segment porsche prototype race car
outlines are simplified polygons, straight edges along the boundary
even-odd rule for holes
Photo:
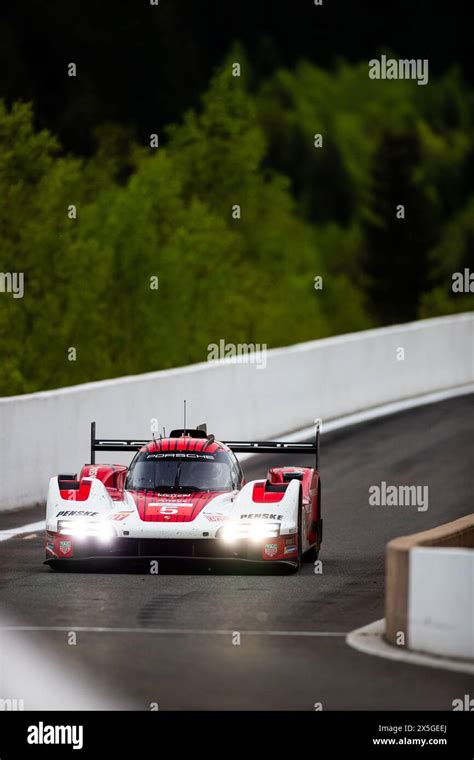
[[[279,565],[296,571],[303,560],[316,561],[322,540],[321,487],[318,469],[320,428],[318,420],[314,443],[216,441],[215,436],[207,434],[205,424],[193,430],[173,430],[169,436],[149,441],[96,439],[95,422],[91,426],[91,463],[84,466],[79,475],[61,474],[50,479],[46,517],[46,564],[57,570],[68,569],[103,560],[172,560],[183,563],[189,560],[208,564],[212,562],[258,564],[258,567]],[[271,467],[265,479],[246,482],[236,453],[256,453],[312,454],[315,458],[315,467]],[[130,466],[95,464],[96,451],[136,451]]]

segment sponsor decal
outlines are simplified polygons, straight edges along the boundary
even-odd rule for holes
[[[277,554],[278,550],[278,544],[274,543],[270,543],[272,544],[265,544],[264,549],[266,555],[270,557],[273,557]]]
[[[223,514],[217,513],[203,513],[204,517],[209,521],[213,522],[217,522],[226,521],[228,518],[228,516]]]
[[[116,513],[112,516],[112,520],[117,521],[122,521],[132,514],[132,512],[130,511],[122,511],[117,513]]]
[[[148,454],[146,458],[147,460],[156,459],[180,459],[207,460],[214,460],[214,456],[210,454],[201,454],[190,452],[157,452]]]
[[[156,497],[163,501],[174,500],[179,499],[177,500],[187,499],[191,497],[191,493],[182,493],[178,494],[170,493],[169,494],[165,493],[156,493]],[[144,496],[141,497],[144,498]]]
[[[68,540],[61,540],[59,543],[59,548],[60,552],[64,555],[69,554],[72,549],[72,542]]]
[[[190,502],[178,501],[174,501],[171,506],[165,502],[151,502],[147,505],[150,507],[154,507],[166,509],[172,509],[176,507],[192,507],[194,503]]]
[[[277,520],[281,521],[283,519],[283,515],[281,515],[274,513],[252,513],[248,514],[242,514],[239,519],[258,519]]]
[[[57,517],[81,516],[89,516],[87,517],[97,516],[99,513],[96,511],[86,511],[80,510],[82,511],[70,510],[63,510],[57,513]]]

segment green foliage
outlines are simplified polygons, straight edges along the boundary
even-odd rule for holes
[[[253,95],[245,79],[231,76],[231,60],[245,61],[241,50],[216,73],[198,111],[187,112],[181,124],[169,127],[167,143],[152,151],[134,144],[125,128],[109,123],[96,129],[97,152],[88,160],[62,154],[55,138],[46,131],[35,131],[31,106],[17,103],[10,110],[0,104],[0,271],[25,273],[24,299],[0,292],[0,395],[7,395],[205,361],[210,342],[263,343],[274,347],[395,321],[471,308],[470,296],[456,297],[451,291],[451,273],[473,262],[474,202],[466,193],[473,162],[472,101],[455,72],[424,89],[411,82],[375,82],[367,77],[367,67],[341,64],[331,73],[302,62],[294,72],[279,70]],[[396,220],[396,204],[406,205],[406,220]],[[314,148],[314,134],[323,133],[324,148]],[[315,276],[323,277],[323,290],[312,287]],[[67,360],[71,346],[77,350],[77,361]],[[77,219],[67,215],[72,203],[77,207]]]
[[[445,270],[442,288],[448,293],[449,304],[437,296],[430,297],[429,290],[434,287],[432,270],[443,255],[450,261],[459,257],[461,247],[465,252],[464,259],[474,263],[472,244],[461,244],[459,226],[465,230],[472,213],[472,204],[459,216],[459,209],[465,207],[466,189],[472,187],[474,144],[473,136],[474,106],[472,94],[466,90],[455,70],[425,88],[410,80],[378,81],[368,79],[366,64],[351,66],[341,62],[334,74],[302,62],[294,72],[278,71],[262,88],[258,102],[259,117],[268,139],[270,164],[291,178],[298,208],[308,222],[315,226],[324,264],[333,275],[349,275],[356,288],[365,312],[378,324],[401,322],[428,314],[439,314],[468,307],[470,299],[449,298],[452,269]],[[440,252],[437,244],[448,236],[453,250]],[[324,148],[314,148],[315,134],[323,134]],[[397,219],[397,208],[404,205],[405,218]],[[335,250],[334,241],[340,237],[340,253]],[[327,224],[332,231],[328,236],[321,228]]]
[[[459,213],[455,214],[451,220],[443,227],[439,242],[429,253],[430,273],[430,289],[422,295],[420,307],[420,317],[426,318],[442,314],[457,313],[472,310],[473,298],[472,293],[453,293],[452,288],[453,283],[452,278],[455,273],[464,273],[465,268],[473,272],[474,254],[474,196],[471,196]]]

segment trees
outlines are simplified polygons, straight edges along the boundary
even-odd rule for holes
[[[410,320],[427,313],[442,313],[455,307],[439,298],[430,299],[426,293],[434,286],[433,271],[439,258],[438,241],[448,234],[454,247],[448,259],[458,259],[461,241],[448,231],[450,222],[464,205],[473,163],[473,100],[455,69],[425,89],[410,81],[374,81],[369,79],[366,64],[351,66],[341,62],[334,71],[322,71],[304,62],[293,71],[278,71],[262,88],[259,100],[259,116],[269,143],[268,160],[291,179],[298,208],[314,229],[320,248],[323,266],[333,278],[346,277],[357,287],[355,296],[362,295],[366,317],[380,324]],[[314,133],[322,134],[324,148],[315,148],[313,142]],[[445,270],[443,288],[450,285],[450,275]],[[460,224],[465,230],[466,217],[462,216],[454,226]]]
[[[473,202],[466,193],[472,166],[472,102],[455,73],[423,89],[410,82],[372,82],[365,67],[342,64],[329,73],[308,64],[276,73],[253,95],[244,76],[248,70],[243,51],[234,50],[212,79],[199,109],[187,112],[180,124],[173,125],[157,151],[135,145],[126,129],[109,124],[100,128],[97,154],[85,159],[63,154],[56,139],[46,131],[35,130],[32,109],[28,105],[0,106],[0,271],[25,273],[25,294],[22,300],[0,292],[0,394],[8,395],[206,360],[210,343],[264,343],[272,347],[390,322],[469,308],[469,297],[453,297],[450,274],[472,264]],[[243,76],[233,78],[231,61],[240,60]],[[314,133],[323,134],[323,148],[314,147]],[[396,218],[398,204],[405,205],[405,219]]]

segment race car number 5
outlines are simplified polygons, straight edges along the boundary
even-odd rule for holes
[[[149,507],[154,507],[158,508],[160,514],[167,515],[171,515],[178,514],[178,510],[176,507],[164,505],[161,505],[157,503],[151,503],[150,502]]]

